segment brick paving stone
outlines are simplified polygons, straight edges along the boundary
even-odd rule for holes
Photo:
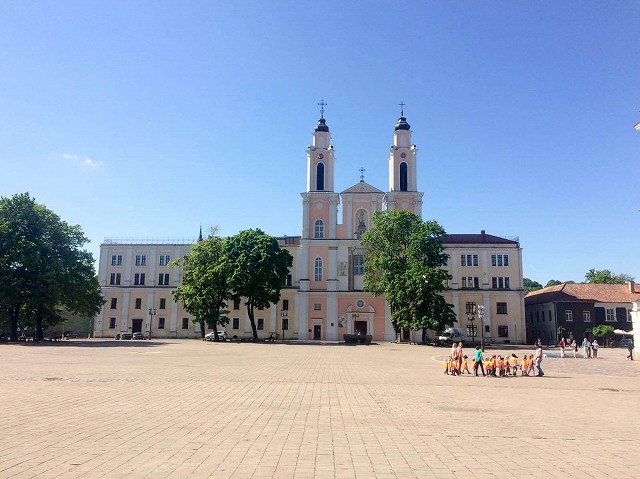
[[[624,360],[625,350],[601,348],[598,360],[560,359],[552,349],[543,362],[545,377],[486,378],[469,376],[451,377],[442,374],[441,360],[449,349],[384,343],[370,346],[345,346],[330,344],[223,344],[173,340],[141,341],[75,340],[49,344],[0,345],[0,478],[199,478],[336,477],[345,479],[378,477],[439,478],[640,477],[639,429],[640,365]],[[495,354],[534,352],[513,346],[511,350],[494,350]]]

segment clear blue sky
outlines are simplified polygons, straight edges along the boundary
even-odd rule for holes
[[[419,150],[418,188],[425,193],[423,217],[439,221],[449,233],[487,233],[520,237],[525,275],[544,284],[550,278],[581,281],[589,268],[608,269],[640,278],[638,243],[640,231],[639,133],[632,128],[640,119],[640,2],[514,1],[493,2],[285,1],[113,2],[4,0],[0,8],[0,196],[26,191],[70,223],[79,224],[92,241],[88,246],[96,257],[104,237],[196,237],[199,227],[218,225],[223,236],[257,226],[274,235],[299,235],[301,228],[300,192],[305,191],[306,150],[319,115],[317,103],[323,97],[336,153],[336,190],[342,191],[358,181],[358,167],[366,167],[366,181],[386,191],[388,151],[401,100]]]

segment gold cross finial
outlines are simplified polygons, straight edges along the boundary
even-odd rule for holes
[[[326,104],[323,99],[320,100],[322,101],[317,104],[321,107],[320,110],[321,114],[321,118],[323,118],[324,112],[324,106],[328,105]]]
[[[360,181],[364,181],[364,172],[367,171],[363,168],[365,167],[360,167],[358,171],[360,172]]]
[[[405,104],[402,100],[401,103],[398,105],[401,106],[401,116],[404,116],[404,108]]]

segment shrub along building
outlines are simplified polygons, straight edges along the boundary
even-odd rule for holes
[[[363,291],[364,253],[358,238],[371,227],[373,213],[384,210],[408,210],[422,217],[422,192],[417,191],[417,167],[418,151],[412,140],[410,127],[402,111],[395,128],[388,158],[389,183],[385,192],[365,182],[363,175],[359,182],[339,193],[335,189],[335,154],[329,129],[322,113],[312,137],[312,143],[307,149],[306,191],[302,193],[302,235],[279,237],[280,245],[292,254],[294,261],[279,302],[255,314],[260,337],[283,337],[290,339],[341,340],[345,334],[371,334],[374,340],[394,340],[395,332],[389,320],[390,310],[384,299]],[[193,337],[199,335],[199,328],[181,306],[172,301],[171,292],[180,282],[180,271],[168,266],[171,259],[189,254],[190,242],[158,244],[109,240],[101,245],[99,276],[106,302],[95,323],[96,336],[112,336],[117,333],[141,331],[156,337]],[[525,337],[521,247],[518,240],[493,236],[483,231],[479,234],[451,234],[445,242],[445,250],[450,256],[447,268],[453,278],[444,294],[455,310],[459,327],[476,326],[478,338],[481,330],[477,306],[485,305],[484,338],[502,342],[523,342]],[[251,337],[251,327],[243,304],[230,302],[230,322],[226,329],[228,336]],[[421,333],[406,332],[403,338],[414,340]]]
[[[528,343],[540,338],[545,343],[556,343],[559,339],[557,328],[561,327],[565,338],[575,339],[579,342],[585,336],[592,338],[592,329],[596,326],[605,324],[624,331],[632,330],[632,318],[631,313],[634,301],[640,301],[640,288],[633,282],[626,284],[564,284],[553,286],[530,292],[525,297],[525,311]]]

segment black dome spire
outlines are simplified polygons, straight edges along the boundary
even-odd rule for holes
[[[315,132],[329,132],[329,129],[327,125],[326,124],[326,120],[322,117],[321,117],[318,122],[318,124],[315,129]]]
[[[407,122],[405,117],[404,116],[400,116],[396,125],[395,126],[395,131],[402,130],[410,130],[410,126]]]

